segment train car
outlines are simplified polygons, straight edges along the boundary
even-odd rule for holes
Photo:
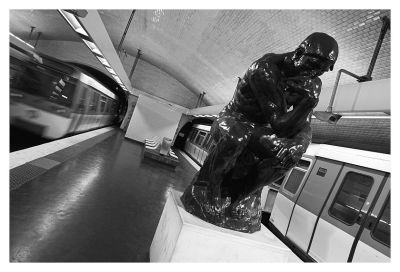
[[[313,261],[322,262],[390,262],[390,155],[348,148],[320,144],[310,146],[298,165],[287,174],[276,197],[270,217],[270,222],[277,232],[285,239]]]
[[[201,166],[207,156],[209,151],[215,146],[215,144],[211,137],[210,132],[211,126],[209,125],[195,124],[189,133],[187,138],[185,142],[184,151],[197,163]]]
[[[263,211],[270,215],[268,227],[272,229],[275,234],[298,252],[304,260],[322,262],[390,262],[390,155],[336,146],[321,144],[311,144],[297,165],[293,168],[279,181],[264,187],[261,199]],[[210,138],[210,125],[194,125],[186,140],[185,152],[201,166],[209,151],[215,144]]]
[[[33,51],[28,51],[10,42],[10,124],[49,139],[54,139],[62,137],[68,134],[76,133],[110,125],[118,118],[118,111],[120,104],[118,97],[94,78],[77,67],[47,56],[40,55]]]

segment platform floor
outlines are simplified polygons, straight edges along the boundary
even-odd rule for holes
[[[144,145],[124,138],[122,130],[116,133],[82,153],[61,163],[15,190],[10,191],[10,262],[149,262],[149,249],[166,200],[168,188],[173,188],[182,192],[196,172],[184,158],[180,158],[180,163],[175,169],[148,159],[142,160]]]

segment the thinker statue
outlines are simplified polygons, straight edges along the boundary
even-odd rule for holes
[[[310,123],[313,108],[317,105],[321,88],[320,75],[333,68],[338,56],[338,45],[334,38],[324,33],[313,33],[304,40],[294,52],[279,54],[268,53],[254,62],[237,85],[234,96],[212,125],[211,134],[216,145],[210,152],[202,167],[184,193],[181,199],[187,211],[206,221],[221,227],[249,233],[261,230],[261,209],[260,205],[261,193],[263,187],[283,177],[284,173],[297,164],[311,142],[311,130]]]

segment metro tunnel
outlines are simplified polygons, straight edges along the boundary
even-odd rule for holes
[[[136,262],[227,262],[391,262],[391,106],[391,9],[222,10],[218,9],[201,10],[93,9],[43,10],[9,9],[9,108],[9,262],[39,263]]]

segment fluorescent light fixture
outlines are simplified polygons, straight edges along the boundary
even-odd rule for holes
[[[22,42],[27,45],[33,49],[35,48],[30,44],[26,42],[12,33],[10,31],[9,33],[10,35]]]
[[[76,18],[75,15],[72,14],[63,10],[59,10],[59,11],[61,14],[75,31],[83,35],[88,36],[89,36],[85,30],[83,28],[80,23]]]
[[[115,71],[113,69],[106,66],[105,67],[108,71],[109,72],[113,75],[116,75]]]
[[[82,39],[87,46],[88,46],[91,51],[101,56],[103,56],[100,51],[95,44],[91,42],[84,39]]]
[[[390,119],[391,115],[383,112],[338,112],[338,114],[342,115],[341,119]],[[313,114],[312,117],[313,119],[316,118]]]
[[[122,82],[118,76],[112,75],[112,77],[118,82],[116,83],[122,84]]]
[[[106,59],[102,57],[96,56],[102,64],[106,66],[111,67],[111,66],[107,61]]]

